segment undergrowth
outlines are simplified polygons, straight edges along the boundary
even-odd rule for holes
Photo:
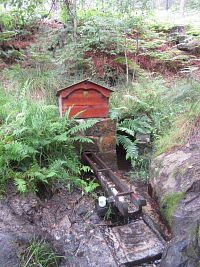
[[[175,113],[171,120],[171,126],[169,129],[165,129],[162,134],[156,141],[156,148],[155,155],[158,155],[176,146],[183,144],[187,137],[188,137],[195,126],[196,122],[200,116],[200,87],[199,83],[192,81],[188,83],[180,86],[181,91],[179,90],[173,100],[172,105],[176,106],[177,104],[181,105],[182,109],[181,111]]]
[[[5,191],[9,181],[14,181],[18,191],[24,193],[30,191],[37,192],[37,184],[41,183],[50,185],[57,181],[63,181],[69,186],[75,184],[77,185],[80,178],[81,171],[87,171],[87,168],[81,165],[75,150],[75,143],[92,142],[91,140],[83,136],[82,132],[96,123],[96,120],[89,120],[77,125],[75,119],[68,119],[68,113],[62,118],[59,117],[57,106],[52,105],[48,105],[41,101],[37,102],[27,100],[22,93],[21,98],[15,99],[14,96],[8,98],[6,103],[1,106],[0,149],[0,184],[1,192]],[[89,184],[84,185],[88,191]],[[83,184],[80,185],[82,189]]]
[[[50,244],[43,240],[38,240],[34,239],[36,240],[31,241],[28,245],[24,250],[24,251],[18,254],[18,257],[20,262],[20,266],[23,267],[34,267],[38,266],[45,267],[58,267],[60,263],[62,256],[59,256],[53,249]]]
[[[49,66],[48,64],[43,64],[37,63],[36,66],[32,67],[23,68],[18,65],[13,65],[10,69],[6,69],[3,73],[4,79],[7,80],[8,86],[11,90],[20,95],[22,91],[26,91],[26,95],[30,94],[29,95],[32,99],[39,100],[44,99],[46,103],[55,104],[57,99],[55,97],[57,89],[58,91],[61,87],[61,77],[54,65]]]
[[[150,155],[142,155],[138,152],[139,148],[137,142],[136,134],[146,134],[150,136],[154,152],[154,157],[169,150],[175,146],[181,145],[192,130],[200,115],[200,86],[196,81],[190,80],[179,82],[172,86],[167,86],[163,80],[156,79],[152,80],[150,79],[147,81],[141,81],[128,86],[116,89],[111,98],[111,109],[110,116],[118,121],[118,129],[117,142],[123,146],[126,152],[126,158],[130,160],[134,169],[132,177],[136,180],[146,180],[148,177],[148,167],[150,159]]]

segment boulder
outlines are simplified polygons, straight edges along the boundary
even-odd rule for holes
[[[176,34],[174,33],[181,35],[185,34],[185,26],[183,25],[175,25],[177,26],[173,26],[170,30],[169,34]]]
[[[195,129],[193,133],[185,144],[180,147],[176,147],[168,153],[164,153],[154,159],[153,160],[151,166],[151,185],[153,190],[153,194],[157,199],[160,205],[161,211],[165,218],[171,226],[172,234],[173,237],[167,246],[163,255],[160,267],[200,267],[200,185],[200,133],[199,129]]]
[[[189,52],[193,54],[200,54],[200,42],[196,40],[189,40],[191,41],[179,43],[177,46],[178,49],[184,51]]]
[[[0,253],[0,266],[11,267],[18,267],[19,265],[17,254],[17,253],[19,249],[19,245],[16,240],[11,234],[7,233],[0,233],[0,248],[1,246]]]
[[[38,204],[37,202],[37,198],[32,195],[26,196],[28,197],[16,195],[11,195],[6,199],[1,198],[0,203],[0,267],[20,267],[19,262],[18,255],[21,251],[23,246],[27,244],[35,238],[49,238],[46,232],[44,233],[38,226],[33,224],[33,212]]]

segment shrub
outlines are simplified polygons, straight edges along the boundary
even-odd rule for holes
[[[28,191],[37,191],[37,183],[50,184],[57,180],[62,180],[72,185],[80,175],[82,169],[84,169],[80,162],[76,154],[74,144],[76,142],[92,142],[91,140],[82,136],[81,132],[93,125],[96,121],[91,119],[77,126],[75,119],[68,119],[68,114],[62,118],[59,117],[57,106],[47,105],[41,102],[36,102],[20,99],[10,101],[2,107],[2,125],[0,129],[0,184],[1,190],[4,190],[9,180],[13,180],[19,192],[24,193]]]

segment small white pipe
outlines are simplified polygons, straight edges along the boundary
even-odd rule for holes
[[[105,207],[106,205],[106,197],[104,196],[100,196],[98,199],[98,203],[100,207]]]

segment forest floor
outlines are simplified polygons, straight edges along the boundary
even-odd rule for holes
[[[134,33],[128,35],[127,40],[135,48],[138,41],[138,51],[127,53],[129,68],[129,75],[132,75],[133,71],[136,78],[142,74],[154,76],[161,75],[166,81],[170,81],[187,77],[189,76],[199,80],[200,78],[200,55],[191,49],[179,49],[179,45],[181,41],[177,40],[180,36],[184,38],[189,38],[189,40],[196,40],[195,36],[188,35],[185,29],[181,32],[177,32],[179,28],[174,28],[167,32],[160,30],[152,30],[150,36],[138,36]],[[29,47],[33,45],[36,53],[41,56],[45,53],[51,57],[52,61],[56,62],[60,57],[60,53],[66,45],[68,46],[71,42],[69,38],[62,44],[59,43],[63,34],[59,34],[64,30],[62,24],[56,21],[42,21],[25,35],[17,35],[10,40],[3,43],[3,48],[7,51],[15,50],[23,54],[19,61],[15,55],[0,60],[0,69],[7,68],[13,64],[19,63],[23,67],[33,66],[33,62]],[[116,76],[124,74],[126,68],[123,57],[124,57],[123,53],[112,55],[109,50],[114,49],[111,47],[107,47],[105,51],[94,48],[84,52],[84,58],[88,61],[85,75],[91,75],[90,70],[92,66],[92,71],[96,78],[105,80],[108,78],[107,82],[109,82],[110,75]],[[109,85],[113,85],[112,80]]]

